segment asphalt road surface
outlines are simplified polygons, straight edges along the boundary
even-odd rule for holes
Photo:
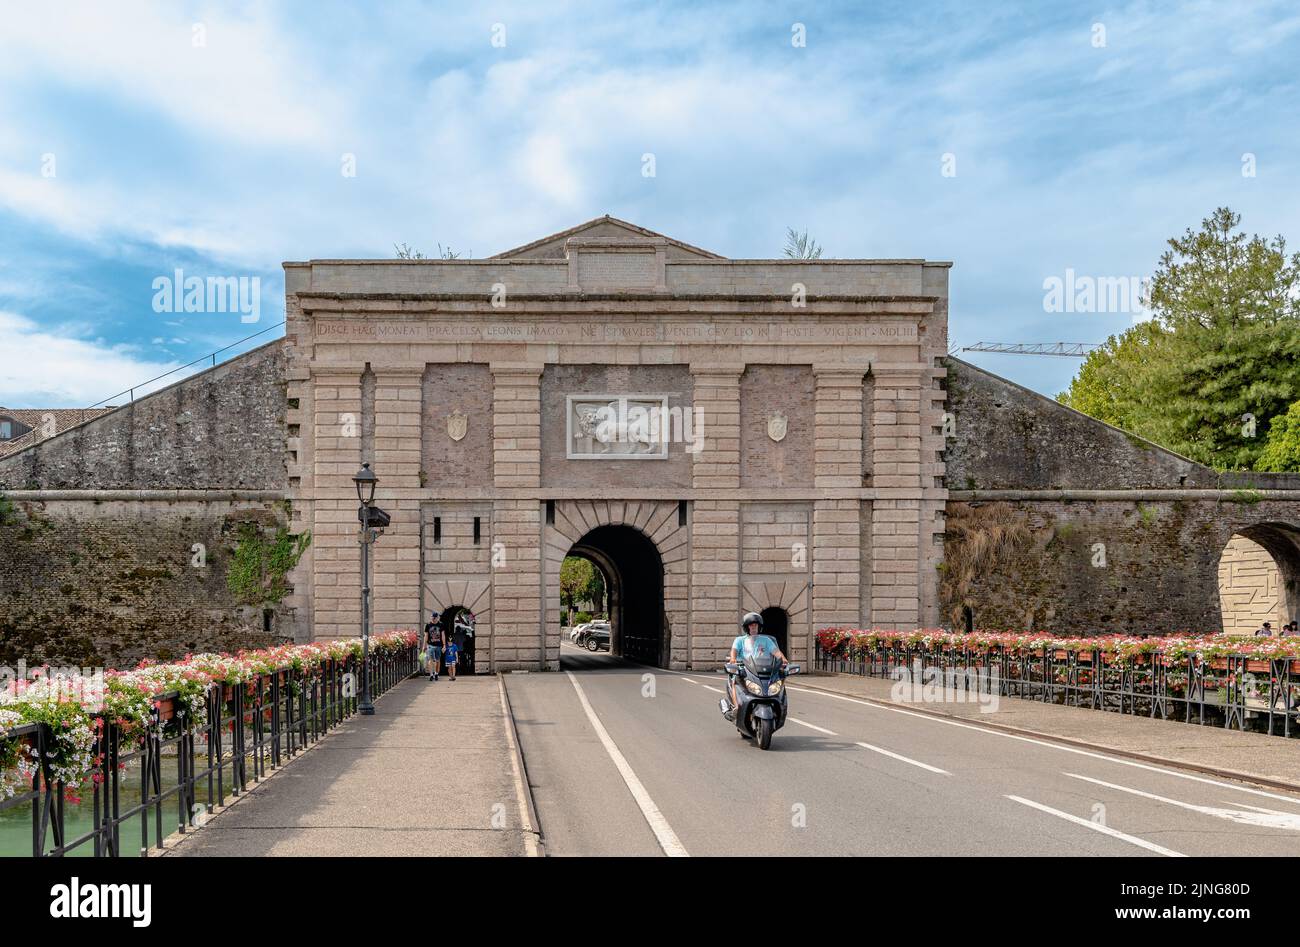
[[[669,672],[578,649],[563,641],[561,673],[508,675],[507,685],[548,855],[1100,855],[1162,857],[1210,855],[1293,855],[1300,850],[1300,797],[1007,734],[797,687],[799,678],[791,678],[790,719],[766,753],[741,736],[719,711],[725,675]]]

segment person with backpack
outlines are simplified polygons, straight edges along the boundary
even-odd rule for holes
[[[424,629],[426,644],[425,651],[429,682],[436,682],[438,678],[439,664],[442,659],[443,643],[443,637],[438,613],[434,612]]]

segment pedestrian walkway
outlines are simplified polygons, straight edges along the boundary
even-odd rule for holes
[[[173,840],[169,853],[184,856],[251,856],[312,855],[369,856],[522,855],[537,854],[537,840],[519,772],[512,724],[504,710],[503,692],[496,676],[465,676],[453,683],[445,678],[434,684],[419,676],[398,685],[376,703],[375,716],[355,716],[199,828]]]
[[[892,699],[894,680],[843,674],[816,673],[792,680],[793,687],[809,687],[844,695],[887,702],[893,705],[1064,740],[1175,765],[1300,790],[1300,739],[1281,737],[1073,707],[1015,697],[1001,697],[993,710],[984,713],[977,703],[899,702]]]

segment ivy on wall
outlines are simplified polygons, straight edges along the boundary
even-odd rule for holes
[[[241,523],[238,529],[238,538],[227,573],[227,582],[230,592],[240,604],[252,606],[277,605],[289,591],[286,582],[287,573],[295,567],[312,540],[310,532],[294,535],[282,526],[277,529],[273,539],[268,538],[254,523]]]

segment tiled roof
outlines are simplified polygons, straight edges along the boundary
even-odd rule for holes
[[[0,419],[9,418],[31,428],[27,433],[7,441],[0,441],[0,457],[5,457],[40,441],[84,422],[98,417],[117,409],[113,406],[97,408],[62,408],[8,409],[0,406]],[[48,430],[49,419],[53,420],[54,429],[52,433]]]

